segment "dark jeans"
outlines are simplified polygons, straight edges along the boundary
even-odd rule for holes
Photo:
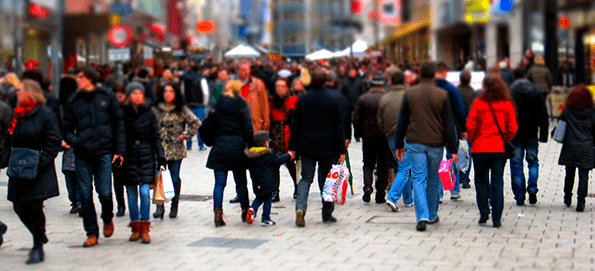
[[[388,183],[388,173],[391,156],[388,142],[384,136],[378,137],[364,137],[362,144],[363,154],[364,192],[368,191],[372,192],[373,190],[372,186],[374,179],[373,173],[376,166],[377,166],[378,178],[375,185],[376,191],[376,201],[384,200]]]
[[[167,167],[169,170],[171,174],[172,180],[172,182],[179,182],[181,181],[180,176],[180,172],[181,168],[182,160],[177,160],[173,161],[168,161],[167,163]]]
[[[504,153],[474,153],[474,161],[476,194],[477,204],[481,215],[490,214],[490,198],[489,191],[491,187],[491,191],[492,221],[495,223],[500,223],[503,210],[504,201],[503,190],[503,177],[506,160]],[[491,173],[491,178],[489,177],[488,173]]]
[[[255,215],[258,210],[261,204],[263,204],[263,208],[262,221],[263,222],[271,220],[270,218],[271,208],[271,201],[273,196],[272,192],[271,194],[260,196],[255,197],[255,198],[251,206],[251,210],[253,208]]]
[[[111,223],[113,218],[113,209],[112,194],[111,171],[112,167],[111,162],[112,155],[105,155],[97,158],[83,159],[76,157],[75,163],[77,179],[77,187],[80,192],[81,198],[81,204],[83,215],[84,228],[88,236],[92,236],[99,237],[99,227],[97,221],[97,215],[93,199],[93,182],[95,185],[95,189],[98,194],[102,207],[102,211],[101,218],[105,224]]]
[[[76,172],[74,171],[64,171],[63,173],[65,177],[65,182],[69,200],[71,202],[71,206],[75,207],[76,206],[80,206],[80,194],[77,189],[76,186]]]
[[[18,202],[13,202],[13,208],[15,212],[19,217],[22,222],[27,228],[33,236],[34,246],[40,246],[47,242],[47,238],[45,234],[46,230],[46,221],[45,216],[43,210],[43,200],[34,200],[36,201]]]
[[[248,194],[246,170],[235,170],[231,172],[233,172],[234,180],[236,184],[236,191],[239,198],[241,207],[248,207],[250,206]],[[217,209],[221,209],[223,204],[223,195],[227,180],[228,171],[214,170],[215,180],[215,185],[213,194],[214,208]]]
[[[318,164],[318,184],[322,198],[322,193],[326,178],[327,175],[330,171],[335,158],[331,155],[309,155],[303,154],[300,158],[302,162],[302,178],[298,185],[296,204],[296,211],[298,210],[307,211],[307,205],[310,187],[313,182],[317,162]],[[334,202],[324,202],[323,199],[322,216],[323,221],[330,219],[331,216],[334,209]]]
[[[297,190],[296,178],[297,170],[296,165],[294,161],[290,161],[286,163],[285,164],[289,172],[292,179],[294,185],[294,189]],[[279,191],[280,181],[280,166],[276,168],[275,173],[276,183],[277,187],[277,191]]]
[[[124,208],[126,207],[125,203],[124,194],[124,186],[121,182],[122,174],[122,170],[119,168],[112,165],[113,181],[114,193],[115,195],[118,208]]]
[[[584,200],[588,193],[588,189],[589,173],[590,169],[584,168],[579,168],[578,173],[579,171],[579,176],[577,194],[579,200]],[[566,170],[565,183],[564,189],[565,197],[572,198],[572,192],[574,185],[574,181],[575,177],[576,167],[566,166]]]

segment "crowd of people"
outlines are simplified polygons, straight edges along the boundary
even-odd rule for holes
[[[279,201],[280,167],[285,164],[294,187],[296,226],[305,227],[309,192],[318,165],[318,187],[322,192],[326,177],[333,164],[345,162],[352,139],[362,142],[363,162],[363,181],[363,201],[387,205],[394,212],[400,211],[397,201],[403,196],[404,207],[415,207],[417,231],[425,231],[428,224],[440,223],[438,211],[444,195],[438,171],[444,155],[456,163],[460,141],[470,145],[480,225],[491,219],[494,227],[502,226],[504,166],[510,160],[512,188],[517,205],[537,203],[538,159],[538,141],[547,142],[550,124],[545,100],[552,88],[541,56],[511,70],[506,60],[487,72],[480,91],[470,87],[472,72],[466,68],[460,75],[460,86],[455,86],[445,79],[450,69],[445,63],[393,64],[378,58],[359,60],[345,58],[336,60],[294,63],[249,60],[215,62],[211,58],[199,63],[178,62],[152,67],[127,68],[123,74],[92,65],[69,69],[60,82],[59,95],[54,94],[50,82],[39,69],[28,69],[19,76],[13,73],[6,74],[0,85],[0,132],[3,143],[3,166],[9,175],[8,200],[13,203],[15,212],[33,235],[33,244],[27,264],[44,261],[43,245],[47,243],[43,200],[58,196],[58,180],[54,160],[62,150],[62,169],[72,212],[81,216],[87,237],[82,246],[92,247],[98,244],[100,229],[93,199],[93,186],[99,195],[104,238],[114,234],[112,190],[116,198],[116,216],[123,216],[128,211],[132,233],[129,240],[150,243],[150,188],[161,169],[169,169],[175,193],[170,205],[169,218],[177,218],[181,188],[180,167],[196,140],[200,152],[210,147],[206,166],[214,172],[214,225],[218,227],[227,225],[222,204],[228,172],[232,171],[237,196],[229,202],[241,204],[241,221],[253,224],[262,204],[262,226],[276,225],[271,216],[271,203]],[[571,91],[560,119],[567,124],[558,164],[566,166],[564,205],[571,206],[576,167],[579,172],[576,212],[584,211],[589,172],[594,166],[595,111],[591,92],[582,84]],[[450,200],[460,199],[460,189],[472,188],[468,172],[455,170],[456,182]],[[329,224],[338,221],[333,215],[334,203],[322,201],[322,221]],[[156,206],[153,218],[163,219],[166,211],[163,204]],[[201,138],[203,120],[214,139]],[[250,203],[247,169],[253,186],[254,201]],[[0,222],[0,245],[8,226]],[[528,179],[526,183],[523,158],[528,162]],[[302,166],[298,177],[297,160]],[[187,165],[201,168],[205,165]]]

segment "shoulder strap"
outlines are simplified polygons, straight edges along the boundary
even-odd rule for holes
[[[496,125],[502,138],[504,142],[508,141],[504,135],[498,122],[493,109],[490,102],[487,102],[489,108],[494,119]]]

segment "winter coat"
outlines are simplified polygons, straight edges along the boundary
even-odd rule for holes
[[[589,108],[581,110],[576,110],[572,108],[567,108],[561,115],[560,120],[567,122],[564,140],[558,162],[559,165],[590,169],[594,167],[595,160],[594,155],[595,121],[595,109]]]
[[[420,83],[414,87],[406,91],[397,125],[395,141],[397,149],[403,149],[405,145],[404,139],[407,138],[407,143],[424,144],[437,147],[446,146],[451,153],[456,153],[458,148],[458,141],[456,131],[456,126],[451,108],[451,103],[448,92],[436,86],[431,79],[422,79]]]
[[[544,95],[549,94],[553,85],[553,76],[549,68],[544,65],[538,65],[536,64],[528,70],[527,77],[531,79],[531,80]]]
[[[367,92],[367,86],[363,78],[357,76],[354,78],[349,77],[351,76],[347,76],[342,80],[341,92],[347,100],[350,116],[358,99],[358,98],[366,92]]]
[[[386,93],[383,88],[375,88],[370,88],[370,91],[360,96],[355,105],[353,113],[353,125],[355,133],[354,132],[355,137],[383,137],[384,135],[383,130],[378,126],[377,116],[379,109],[380,101]]]
[[[264,84],[262,80],[252,77],[249,82],[242,87],[242,92],[247,88],[247,95],[242,94],[250,108],[250,112],[253,124],[253,130],[258,131],[262,130],[269,131],[270,129],[270,109],[268,99],[268,94]]]
[[[121,183],[124,185],[135,185],[150,184],[154,182],[156,164],[154,159],[160,159],[164,158],[164,152],[155,114],[148,106],[142,105],[138,107],[138,112],[129,104],[124,104],[122,108],[125,120],[126,134],[126,151],[121,169]]]
[[[250,174],[253,186],[253,189],[256,196],[262,196],[269,195],[277,190],[277,184],[275,174],[279,166],[288,162],[292,159],[289,154],[279,155],[274,152],[271,148],[265,147],[252,147],[252,148],[244,150],[244,154],[248,157]]]
[[[469,113],[472,105],[475,99],[479,97],[481,93],[480,91],[476,91],[475,89],[468,85],[459,85],[458,88],[460,94],[463,100],[467,114]]]
[[[384,134],[387,139],[394,139],[396,135],[396,127],[404,97],[405,97],[405,85],[396,85],[390,87],[389,91],[381,100],[379,106],[377,118],[378,126]]]
[[[207,162],[206,167],[215,170],[225,171],[236,170],[247,170],[248,162],[244,153],[245,146],[251,147],[254,145],[252,120],[250,117],[250,110],[245,100],[241,96],[231,97],[223,94],[219,99],[215,107],[215,111],[209,114],[215,114],[217,125],[217,135],[213,146],[210,151]]]
[[[173,107],[168,107],[165,103],[161,103],[156,106],[153,109],[156,115],[160,135],[165,153],[165,157],[166,161],[174,161],[181,160],[187,157],[186,147],[183,140],[178,139],[180,135],[184,135],[186,139],[190,139],[196,135],[201,124],[200,120],[193,114],[188,107],[184,106],[180,112],[175,111]]]
[[[77,157],[84,158],[96,158],[104,155],[113,154],[123,155],[125,153],[126,139],[124,123],[121,106],[117,98],[111,90],[103,88],[98,88],[92,92],[79,91],[70,97],[64,113],[62,132],[65,142],[74,148],[74,152]]]
[[[17,90],[15,86],[7,82],[3,82],[5,83],[0,84],[0,100],[8,104],[15,101],[13,100],[16,99],[16,92]]]
[[[478,98],[473,104],[467,122],[467,130],[470,143],[472,147],[471,153],[504,153],[504,142],[497,127],[487,101],[482,98]],[[516,115],[514,106],[512,101],[507,101],[490,102],[493,109],[500,128],[508,141],[513,138],[518,128]]]
[[[13,178],[9,178],[7,200],[15,202],[38,200],[44,200],[59,195],[58,183],[54,161],[60,149],[61,143],[60,130],[53,112],[49,108],[44,105],[40,105],[25,116],[18,120],[12,135],[8,136],[5,144],[4,159],[4,164],[7,165],[10,159],[11,147],[20,147],[33,149],[41,151],[40,163],[38,169],[38,174],[36,178],[31,180],[25,180]]]
[[[513,83],[514,79],[513,72],[508,69],[501,69],[501,76],[502,78],[507,84],[509,86]]]
[[[188,71],[182,76],[181,81],[181,87],[184,93],[186,104],[190,107],[194,107],[207,106],[209,99],[209,89],[207,81],[202,75],[193,71]]]
[[[344,106],[338,93],[325,88],[312,89],[299,96],[298,103],[293,115],[290,140],[289,143],[289,150],[297,151],[299,154],[324,155],[338,156],[345,153],[345,135],[343,127]]]
[[[451,83],[446,80],[441,78],[436,78],[436,85],[441,88],[447,91],[451,105],[451,107],[457,126],[459,132],[466,132],[466,126],[467,112],[465,109],[465,104],[458,89]]]
[[[519,127],[516,136],[510,141],[519,142],[525,142],[530,139],[536,139],[538,136],[538,129],[539,131],[539,140],[546,143],[548,138],[549,124],[548,115],[544,99],[544,97],[537,87],[527,79],[519,79],[514,82],[511,87],[512,95],[518,111],[517,118],[517,122]]]
[[[297,96],[290,96],[283,100],[283,104],[279,107],[274,107],[274,100],[275,99],[271,98],[269,103],[271,106],[270,110],[271,114],[271,123],[270,136],[271,140],[270,145],[272,149],[279,154],[283,154],[287,153],[289,140],[290,136],[290,128],[291,124],[292,114],[295,109],[297,104],[298,98]]]

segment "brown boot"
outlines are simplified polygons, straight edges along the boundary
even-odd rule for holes
[[[242,222],[246,222],[247,214],[250,207],[242,207],[242,211],[241,216]]]
[[[142,239],[142,243],[147,244],[149,244],[151,241],[150,235],[149,235],[151,224],[151,222],[149,221],[141,221],[140,224],[140,234]]]
[[[134,221],[130,223],[129,226],[132,230],[132,234],[129,239],[129,241],[136,241],[140,239],[141,238],[140,227],[140,222],[138,221]]]
[[[215,218],[214,222],[216,227],[225,226],[226,224],[226,222],[224,218],[223,217],[223,210],[219,208],[215,208],[214,210]]]

